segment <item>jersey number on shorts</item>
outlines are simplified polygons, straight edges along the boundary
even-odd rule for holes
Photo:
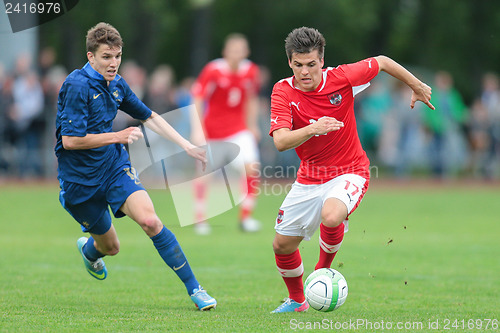
[[[140,180],[139,179],[136,171],[135,168],[131,167],[132,168],[125,168],[123,169],[131,179],[132,181],[133,179],[136,185],[140,184]]]
[[[347,192],[351,186],[355,188],[355,189],[351,194],[352,196],[356,195],[359,191],[360,190],[358,186],[354,184],[353,185],[350,181],[346,180],[345,179],[346,184],[345,189]]]

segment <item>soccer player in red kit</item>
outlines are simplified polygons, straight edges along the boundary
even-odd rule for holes
[[[367,87],[371,81],[381,70],[407,84],[413,91],[410,105],[413,109],[415,101],[423,101],[429,108],[435,109],[430,102],[431,88],[419,80],[403,67],[386,56],[373,57],[354,63],[323,69],[325,38],[315,29],[303,27],[292,31],[285,40],[285,47],[289,65],[294,75],[275,84],[271,98],[270,133],[278,150],[295,149],[301,161],[296,180],[281,206],[275,224],[276,232],[273,245],[277,267],[288,289],[289,297],[273,313],[306,311],[309,306],[305,300],[303,288],[303,264],[298,248],[301,240],[309,240],[319,226],[320,230],[319,242],[320,254],[315,269],[330,267],[335,256],[341,245],[347,226],[347,218],[358,206],[369,185],[369,161],[361,146],[357,132],[353,106],[355,95]]]
[[[202,121],[203,129],[193,129],[193,141],[203,145],[203,132],[209,144],[215,144],[222,142],[234,143],[240,147],[240,153],[245,165],[246,174],[241,184],[247,187],[248,192],[241,205],[239,218],[242,231],[253,232],[260,230],[260,222],[251,217],[255,204],[259,181],[258,177],[260,168],[257,141],[260,135],[257,124],[258,108],[259,73],[258,66],[247,59],[249,52],[248,42],[244,35],[234,33],[229,35],[226,39],[221,58],[209,62],[203,69],[193,86],[194,103]],[[196,221],[202,221],[195,225],[197,232],[201,234],[210,233],[209,225],[205,221],[206,183],[199,178],[195,184],[196,208]],[[218,151],[217,158],[225,158],[220,154],[224,151]]]

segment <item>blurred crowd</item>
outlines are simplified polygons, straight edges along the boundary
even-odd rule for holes
[[[55,142],[55,117],[58,92],[67,75],[66,69],[55,64],[56,56],[54,50],[49,48],[41,51],[36,61],[27,55],[20,55],[17,59],[14,68],[5,68],[0,62],[0,176],[7,178],[46,177],[55,175],[55,157],[53,153],[53,149]]]
[[[397,177],[407,177],[418,174],[429,175],[436,178],[469,177],[488,179],[497,179],[500,175],[500,88],[498,75],[491,73],[484,73],[481,85],[471,105],[465,103],[460,93],[455,87],[452,75],[445,71],[437,71],[429,83],[433,88],[431,101],[437,110],[431,110],[421,103],[417,103],[414,110],[410,110],[411,90],[396,80],[387,81],[383,78],[372,81],[372,87],[358,98],[357,117],[359,134],[363,145],[369,156],[373,165],[377,165]]]
[[[438,71],[429,83],[433,89],[432,102],[436,110],[430,110],[418,103],[413,111],[409,108],[411,92],[408,87],[381,75],[372,81],[372,86],[357,97],[355,108],[358,130],[364,148],[377,172],[396,177],[429,176],[437,178],[470,177],[485,179],[498,179],[500,175],[500,90],[499,77],[494,73],[485,73],[474,101],[468,106],[454,85],[453,76],[446,71]],[[56,162],[53,150],[55,142],[55,117],[57,110],[57,98],[60,87],[69,73],[67,69],[56,63],[56,56],[52,48],[42,49],[37,60],[21,55],[13,68],[5,68],[0,62],[0,178],[15,179],[30,178],[53,178],[56,174]],[[153,110],[160,114],[192,104],[190,91],[194,78],[176,79],[174,69],[168,65],[159,65],[150,73],[133,61],[124,61],[120,68],[120,72],[135,93]],[[262,167],[275,170],[264,175],[279,178],[296,176],[283,170],[296,170],[299,161],[294,151],[279,153],[268,135],[270,110],[269,106],[272,84],[269,71],[262,66],[261,74],[262,88],[260,94],[261,105],[260,124],[262,134],[260,144]],[[114,124],[116,131],[138,123],[120,111]],[[177,119],[172,125],[183,135],[189,137],[189,119]]]

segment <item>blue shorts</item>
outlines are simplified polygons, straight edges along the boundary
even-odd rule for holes
[[[113,175],[107,179],[102,184],[95,186],[88,186],[59,180],[61,189],[59,199],[62,205],[81,226],[84,232],[89,232],[100,235],[105,233],[111,228],[111,219],[109,207],[117,219],[126,215],[119,210],[129,196],[136,191],[145,189],[137,176],[135,169],[129,165],[125,165]]]

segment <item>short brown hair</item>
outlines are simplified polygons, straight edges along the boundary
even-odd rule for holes
[[[285,40],[285,48],[288,59],[291,60],[292,54],[295,53],[309,53],[317,49],[320,60],[324,57],[324,50],[326,42],[323,36],[317,29],[304,27],[294,29],[292,32],[291,31]]]
[[[123,47],[123,41],[120,34],[117,29],[107,23],[101,22],[88,30],[86,38],[86,48],[87,52],[95,53],[97,50],[100,44],[106,44],[111,47]]]

